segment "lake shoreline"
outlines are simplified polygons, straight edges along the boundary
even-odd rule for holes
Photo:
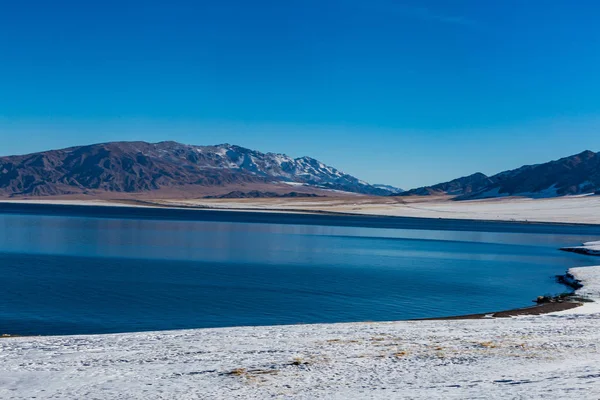
[[[595,301],[578,303],[549,303],[500,312],[418,320],[291,325],[246,326],[98,334],[41,336],[11,336],[0,339],[0,398],[52,398],[76,399],[92,397],[100,399],[127,398],[152,398],[158,391],[164,398],[283,398],[306,399],[322,398],[341,399],[365,398],[384,399],[403,396],[415,399],[446,398],[526,398],[573,397],[572,387],[577,387],[581,398],[599,398],[600,390],[595,379],[600,366],[598,321],[600,316],[600,267],[569,268],[570,278],[584,285],[575,290],[575,296]],[[343,221],[344,217],[335,216],[333,223]],[[120,211],[134,214],[131,207]],[[547,225],[547,232],[553,231],[552,225]]]
[[[226,211],[228,212],[282,214],[304,214],[349,217],[353,216],[392,217],[439,220],[466,220],[490,222],[494,221],[529,224],[550,223],[583,226],[593,226],[600,225],[600,196],[589,195],[548,198],[509,197],[478,200],[455,201],[447,197],[426,196],[406,197],[338,196],[330,196],[313,199],[280,199],[274,198],[236,199],[172,198],[155,198],[148,194],[128,195],[124,193],[122,198],[70,197],[4,198],[0,199],[1,204],[41,204],[152,208],[184,210]]]
[[[600,390],[595,379],[600,363],[597,347],[600,340],[597,303],[587,303],[581,307],[547,315],[461,320],[379,322],[227,328],[97,335],[39,337],[17,337],[0,341],[0,353],[4,355],[0,368],[0,397],[20,399],[58,397],[68,399],[87,397],[106,399],[121,397],[142,398],[158,390],[167,398],[294,398],[299,399],[332,398],[338,399],[361,398],[387,399],[402,396],[418,399],[443,398],[526,398],[573,397],[572,388],[577,386],[580,398],[599,398]],[[600,285],[600,266],[569,269],[584,285],[579,295],[595,293]]]
[[[436,218],[412,216],[401,216],[381,214],[354,213],[337,211],[265,208],[218,207],[180,205],[176,206],[141,200],[111,201],[74,201],[64,202],[17,200],[0,200],[0,213],[24,213],[38,215],[54,215],[58,212],[62,211],[61,215],[70,216],[69,211],[95,211],[93,217],[108,218],[172,219],[181,220],[201,220],[201,214],[195,213],[223,213],[246,214],[271,217],[284,216],[298,216],[307,215],[328,217],[353,218],[359,225],[361,220],[417,221],[435,221],[449,224],[456,223],[468,223],[505,224],[531,226],[560,226],[571,227],[600,228],[600,223],[537,221],[529,221],[510,219],[447,218],[443,217]],[[137,210],[138,215],[127,217],[125,211]],[[152,210],[164,212],[164,214],[145,213],[141,210]]]
[[[362,315],[358,318],[339,318],[343,320],[360,322],[371,318],[382,321],[442,320],[465,319],[503,318],[515,316],[544,314],[571,309],[579,306],[579,302],[561,302],[542,304],[527,307],[524,302],[510,302],[506,300],[495,303],[501,311],[479,312],[482,308],[470,309],[462,307],[457,307],[453,310],[458,312],[446,312],[437,314],[446,316],[437,316],[434,312],[421,318],[424,314],[404,317],[398,315]],[[106,206],[39,204],[10,204],[6,210],[6,203],[1,203],[0,208],[0,213],[8,210],[7,214],[17,214],[21,213],[37,215],[57,215],[78,216],[78,213],[84,214],[85,217],[94,216],[110,218],[139,218],[143,219],[149,215],[138,215],[139,207]],[[415,228],[420,229],[449,229],[456,230],[465,229],[469,230],[474,227],[468,225],[473,223],[480,227],[488,223],[484,221],[454,220],[447,220],[451,225],[437,226],[439,220],[424,218],[416,218],[421,226],[411,226],[407,229]],[[372,217],[352,216],[349,223],[341,216],[337,215],[333,218],[328,219],[329,223],[334,226],[341,221],[345,223],[340,226],[354,226],[354,220],[357,226],[361,226],[361,221],[382,221],[393,220],[397,222],[414,221],[414,219],[405,217]],[[218,222],[225,215],[223,211],[208,214],[189,211],[183,214],[177,214],[178,209],[166,208],[161,208],[158,216],[162,219],[176,215],[179,220],[186,220],[189,215],[194,215],[202,219],[204,216],[211,215],[215,217]],[[138,330],[116,329],[95,330],[96,334],[111,334],[111,332],[139,332],[156,330],[167,331],[172,328],[156,325],[147,329]],[[271,218],[278,217],[270,222],[281,223],[286,214],[268,214],[249,213],[251,216],[260,216],[251,222],[262,223],[264,217]],[[295,321],[283,318],[265,323],[259,320],[254,322],[261,324],[255,326],[269,326],[280,323],[282,327]],[[25,333],[36,335],[44,331],[40,331],[34,328],[26,331],[16,330],[10,333],[21,334]],[[320,319],[320,321],[303,320],[312,324],[339,323],[334,320]],[[252,326],[246,323],[251,321],[246,322],[216,325],[221,327]],[[525,224],[521,222],[510,222],[507,226],[539,226],[542,224]],[[93,334],[94,330],[82,333],[72,332],[55,332],[49,335],[74,334]],[[501,224],[506,225],[502,222],[494,221],[486,228],[496,229]],[[212,327],[195,324],[186,329],[208,329]],[[299,219],[297,218],[287,223],[307,223],[304,215]],[[433,227],[425,225],[424,220],[437,224]],[[142,210],[153,212],[157,209],[153,207],[144,208]],[[550,223],[542,225],[548,228],[558,224]],[[456,221],[460,221],[461,228],[454,225]],[[501,308],[507,304],[515,308]],[[543,293],[532,292],[533,297]],[[233,216],[239,216],[239,213],[232,213]],[[546,293],[559,293],[553,290]],[[323,221],[319,218],[317,225]],[[468,276],[465,281],[468,285]],[[90,210],[98,211],[90,213]],[[467,313],[475,311],[475,314]],[[395,226],[401,228],[404,226]]]
[[[425,318],[421,319],[415,319],[415,321],[456,320],[478,319],[501,318],[507,318],[523,316],[535,316],[570,310],[583,306],[584,303],[572,300],[568,300],[561,302],[556,302],[540,304],[532,306],[494,312],[473,314],[442,317]]]
[[[349,324],[380,323],[394,323],[424,321],[478,320],[489,319],[499,319],[532,316],[538,316],[562,312],[572,310],[584,306],[586,302],[591,302],[577,296],[577,291],[585,287],[569,271],[563,275],[559,275],[557,281],[573,290],[573,292],[564,295],[552,297],[550,301],[535,304],[532,306],[527,306],[499,311],[495,311],[472,314],[462,314],[446,316],[395,320],[371,321],[331,322],[321,322],[305,324],[248,325],[225,326],[221,327],[191,328],[183,328],[179,330],[228,329],[243,328],[259,328],[294,326],[303,325],[307,326]],[[74,336],[92,336],[130,334],[156,332],[171,332],[171,329],[164,330],[132,331],[101,333],[79,334],[31,334],[27,335],[15,334],[8,334],[0,332],[0,339],[6,339],[26,337],[51,337]]]
[[[180,330],[228,329],[243,328],[254,328],[277,327],[295,326],[302,325],[306,326],[323,325],[352,324],[377,323],[388,323],[420,321],[441,321],[464,320],[498,319],[525,316],[537,316],[555,313],[574,309],[583,306],[585,303],[574,301],[565,301],[561,302],[540,304],[528,307],[517,308],[508,310],[485,313],[438,317],[410,319],[403,320],[377,321],[373,322],[369,321],[338,322],[326,323],[301,324],[263,325],[248,325],[230,326],[210,328],[185,328]],[[39,337],[90,336],[116,335],[154,332],[158,333],[163,332],[172,332],[178,330],[151,330],[149,331],[131,331],[111,333],[52,335],[54,334],[42,335],[44,334],[34,335],[4,334],[0,334],[0,339],[5,339],[29,337]]]

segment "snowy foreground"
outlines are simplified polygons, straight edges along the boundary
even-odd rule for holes
[[[0,338],[0,399],[38,398],[43,399],[217,399],[250,398],[346,399],[382,398],[441,399],[458,398],[563,398],[600,399],[600,309],[597,303],[588,303],[581,307],[552,315],[498,319],[253,327],[85,336]],[[600,298],[600,266],[569,270],[584,286],[578,294],[596,299]]]

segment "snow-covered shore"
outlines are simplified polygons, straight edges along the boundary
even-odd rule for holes
[[[600,256],[600,241],[595,241],[589,242],[584,243],[580,246],[568,247],[561,248],[561,250],[566,251],[589,255],[596,256]]]
[[[550,315],[501,319],[430,321],[253,327],[81,336],[0,338],[0,399],[42,398],[79,399],[174,399],[291,398],[303,399],[396,398],[426,399],[441,398],[566,398],[595,399],[600,397],[600,310],[597,303],[586,303],[581,307]],[[600,267],[586,267],[569,270],[584,285],[577,294],[600,300]]]

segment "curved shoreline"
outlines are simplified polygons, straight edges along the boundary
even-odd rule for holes
[[[577,297],[577,291],[585,286],[571,274],[571,268],[566,274],[558,276],[564,278],[560,282],[567,286],[571,287],[575,290],[563,301],[541,303],[531,306],[499,311],[471,314],[465,314],[441,317],[436,317],[383,321],[363,321],[299,324],[307,326],[349,324],[382,323],[396,323],[420,321],[436,321],[469,320],[494,319],[509,318],[523,316],[537,316],[561,312],[575,309],[583,306],[587,302],[593,302],[593,300],[583,301],[581,297]],[[84,334],[51,335],[34,335],[2,334],[0,331],[0,339],[27,337],[53,337],[76,336],[97,336],[130,334],[149,333],[153,332],[158,333],[163,333],[192,330],[221,329],[250,328],[260,328],[294,326],[299,326],[297,324],[287,325],[250,325],[230,326],[210,328],[187,328],[172,330],[129,331],[125,332],[109,333]],[[565,282],[570,279],[577,284],[572,284]],[[580,268],[596,268],[594,267],[577,267]]]
[[[600,398],[597,372],[600,368],[600,304],[596,302],[574,308],[549,310],[547,305],[524,308],[528,312],[517,315],[467,316],[431,320],[219,328],[93,335],[10,337],[0,341],[0,398],[24,399],[37,398],[59,398],[69,400],[85,398],[109,399],[120,398],[143,399],[158,398],[285,398],[303,400],[320,398],[335,399],[373,399],[406,398],[425,400],[436,398],[534,399],[561,398]],[[595,300],[600,299],[600,266],[568,269],[568,273],[583,286],[575,291],[575,295]],[[538,315],[540,310],[551,311],[546,315]]]
[[[46,398],[78,399],[92,397],[100,399],[129,398],[220,398],[359,399],[408,398],[422,400],[434,398],[537,399],[558,398],[600,398],[600,388],[598,384],[600,329],[599,312],[584,314],[586,306],[575,309],[577,315],[566,315],[570,310],[548,316],[468,320],[383,322],[206,329],[102,335],[38,337],[23,337],[0,341],[0,397],[17,399]],[[587,294],[600,289],[600,266],[569,270],[585,285]]]
[[[565,301],[563,302],[554,302],[535,305],[533,306],[520,308],[494,312],[462,315],[445,317],[438,317],[419,319],[414,320],[417,321],[425,321],[429,320],[433,321],[450,320],[486,319],[493,318],[506,318],[522,316],[535,316],[570,310],[584,305],[584,303],[575,301]]]
[[[585,305],[581,302],[566,301],[558,303],[546,303],[533,306],[501,311],[486,313],[460,315],[443,317],[436,317],[386,321],[375,321],[372,323],[396,323],[416,321],[439,321],[462,320],[469,320],[507,318],[522,316],[537,316],[570,310]],[[210,328],[187,328],[175,330],[168,330],[132,331],[113,333],[79,334],[55,335],[29,335],[7,334],[0,334],[0,339],[4,339],[28,337],[38,337],[91,336],[116,335],[125,334],[173,332],[180,330],[230,329],[251,327],[258,328],[273,326],[283,327],[297,325],[270,325],[266,326],[258,325],[242,325],[240,326]],[[342,322],[303,324],[300,324],[306,326],[348,324],[363,324],[367,321]]]
[[[580,246],[564,247],[559,249],[563,251],[576,253],[591,256],[600,256],[600,241],[594,241],[592,242],[588,242],[584,243]]]
[[[570,310],[581,306],[582,302],[572,301],[565,301],[540,304],[527,307],[522,307],[506,310],[472,314],[465,314],[437,317],[433,317],[399,320],[397,321],[445,320],[485,319],[492,318],[504,318],[516,316],[548,314],[558,312]],[[66,215],[72,215],[67,212],[75,208],[86,211],[90,208],[97,209],[103,211],[108,209],[112,210],[116,209],[120,211],[124,210],[139,209],[131,206],[122,207],[104,206],[70,205],[42,204],[30,204],[12,203],[17,207],[11,211],[17,211],[24,208],[36,214],[40,213],[46,215],[47,210],[55,211],[57,209],[65,210]],[[550,226],[571,225],[571,224],[544,223],[540,224],[535,223],[531,224],[515,221],[510,222],[492,221],[490,223],[500,224],[523,225],[546,225]],[[429,218],[421,218],[385,216],[375,216],[374,218],[402,220],[426,220],[438,222],[438,220]],[[483,223],[487,221],[479,220],[444,220],[448,222],[466,222]],[[9,203],[4,203],[0,202],[0,213],[3,213],[2,206]],[[175,208],[165,207],[165,211],[178,210]],[[184,328],[187,329],[211,329],[209,328]],[[359,219],[363,216],[351,215],[355,218]],[[433,229],[430,227],[423,227],[420,229]],[[310,325],[319,325],[324,323],[316,323]],[[11,335],[7,337],[16,337],[19,335]],[[273,213],[272,215],[282,215],[279,213]],[[356,321],[351,323],[361,323],[361,321]],[[134,215],[129,218],[135,218],[138,216]],[[366,216],[366,218],[373,218],[372,216]],[[132,332],[120,332],[123,333],[134,333]],[[57,336],[55,335],[43,335],[46,336]],[[600,227],[597,225],[592,225],[595,227]],[[329,324],[335,324],[334,321]],[[249,213],[256,215],[257,213]]]

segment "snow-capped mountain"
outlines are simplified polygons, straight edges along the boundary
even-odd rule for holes
[[[304,183],[311,185],[319,185],[344,190],[343,187],[352,186],[358,188],[364,188],[371,193],[375,187],[365,182],[353,177],[310,157],[292,158],[284,154],[268,153],[263,153],[234,145],[223,144],[215,146],[187,146],[192,150],[206,156],[219,167],[239,169],[261,176],[278,178],[283,181]],[[350,190],[355,191],[362,192],[359,190]]]
[[[283,154],[265,153],[233,145],[197,146],[171,142],[150,143],[142,142],[112,142],[18,156],[0,157],[0,195],[51,195],[77,193],[93,191],[120,192],[141,192],[170,187],[182,187],[187,185],[218,186],[229,184],[279,184],[283,183],[375,195],[389,195],[391,191],[376,187],[310,157],[292,158]]]

